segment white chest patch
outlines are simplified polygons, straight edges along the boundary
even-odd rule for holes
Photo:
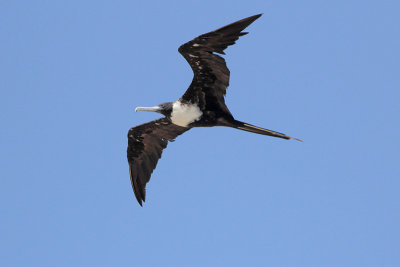
[[[191,123],[200,119],[202,115],[202,112],[197,105],[187,104],[182,104],[182,103],[178,101],[173,103],[173,107],[171,115],[171,122],[175,124],[184,127],[186,127]]]

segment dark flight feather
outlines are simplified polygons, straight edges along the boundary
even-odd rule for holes
[[[262,15],[260,14],[246,18],[223,27],[211,32],[201,35],[179,47],[178,51],[182,54],[192,68],[194,75],[193,79],[189,87],[179,101],[184,104],[190,103],[198,106],[205,116],[209,115],[210,110],[214,114],[215,118],[222,118],[218,125],[223,126],[228,126],[247,131],[284,138],[287,139],[291,137],[272,131],[235,121],[225,103],[224,97],[229,83],[230,72],[226,65],[225,59],[215,53],[225,55],[224,50],[229,46],[234,44],[239,37],[248,33],[242,31]],[[146,192],[145,188],[156,165],[161,156],[163,150],[167,145],[169,141],[173,141],[178,136],[192,127],[183,127],[173,124],[169,116],[167,117],[153,121],[131,128],[128,133],[128,147],[127,151],[130,173],[130,177],[134,193],[140,205],[145,201]]]
[[[130,129],[128,133],[128,143],[127,154],[129,165],[131,183],[136,197],[136,198],[141,206],[143,201],[145,201],[146,190],[145,192],[146,184],[150,179],[152,173],[156,166],[158,161],[161,157],[163,149],[166,148],[169,141],[173,141],[179,135],[190,129],[191,128],[183,127],[173,124],[168,118],[162,118],[143,124],[139,125]]]
[[[247,34],[247,32],[241,32],[258,18],[262,15],[258,14],[241,20],[228,25],[211,32],[201,35],[179,47],[178,51],[182,54],[192,68],[194,75],[191,85],[181,98],[184,102],[197,103],[201,110],[209,110],[220,111],[225,114],[231,114],[225,103],[224,97],[226,93],[226,89],[229,85],[229,80],[230,72],[223,57],[213,53],[225,54],[224,51],[228,46],[233,45],[240,36]]]

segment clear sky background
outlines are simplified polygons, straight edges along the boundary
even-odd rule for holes
[[[264,1],[137,1],[0,1],[0,121],[0,177],[0,266],[400,266],[400,160],[399,156],[400,118],[400,30],[400,1]],[[149,106],[178,99],[187,88],[192,78],[190,67],[177,51],[178,46],[201,34],[257,13],[265,14],[249,27],[250,34],[241,38],[235,46],[228,48],[226,59],[232,75],[226,102],[237,119],[303,139],[304,143],[282,140],[226,128],[195,129],[181,136],[165,150],[148,186],[146,203],[141,208],[136,201],[130,184],[126,157],[127,131],[132,126],[158,118],[159,114],[134,112],[135,106]]]

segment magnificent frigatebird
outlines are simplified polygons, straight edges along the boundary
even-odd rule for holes
[[[262,128],[236,120],[231,113],[225,103],[224,98],[229,82],[230,72],[224,59],[215,52],[224,55],[224,50],[229,46],[234,44],[237,39],[247,33],[242,31],[262,15],[258,14],[238,21],[216,30],[199,36],[179,47],[179,51],[191,66],[194,74],[192,82],[187,90],[181,98],[174,102],[168,102],[152,107],[137,107],[134,111],[148,111],[162,113],[165,117],[131,128],[128,133],[128,141],[127,156],[129,164],[130,178],[135,196],[140,205],[145,201],[145,187],[164,149],[169,141],[173,141],[178,136],[194,127],[226,126],[259,134],[288,139],[297,139],[278,132]]]

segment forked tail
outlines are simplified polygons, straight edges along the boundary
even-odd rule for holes
[[[265,135],[282,138],[285,139],[293,139],[302,142],[302,140],[292,137],[285,135],[285,134],[270,130],[258,127],[250,124],[235,120],[233,124],[233,125],[230,126],[241,130],[242,130],[254,133]]]

